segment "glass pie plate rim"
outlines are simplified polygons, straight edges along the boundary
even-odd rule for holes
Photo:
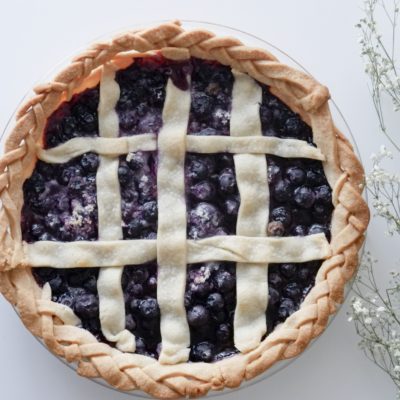
[[[271,43],[253,34],[225,25],[212,22],[193,20],[184,20],[180,20],[184,28],[204,28],[225,36],[232,36],[243,41],[244,44],[265,49],[278,57],[279,61],[292,66],[303,71],[310,75],[312,75],[306,68],[283,50]],[[38,83],[48,82],[54,75],[64,67],[69,64],[73,56],[84,50],[92,43],[109,39],[113,37],[119,33],[158,25],[162,23],[169,22],[169,20],[159,20],[155,21],[151,21],[141,24],[137,24],[110,32],[95,38],[82,47],[78,49],[58,63],[46,74],[42,77]],[[288,359],[279,361],[260,375],[248,381],[243,381],[239,387],[234,389],[225,389],[221,391],[210,391],[206,397],[215,397],[241,390],[256,384],[282,371],[291,364],[306,351],[310,348],[319,337],[313,339],[306,349],[298,356]],[[331,110],[335,124],[344,134],[351,143],[357,156],[362,163],[361,155],[353,134],[349,125],[340,109],[333,99],[329,99]],[[17,111],[24,101],[34,94],[31,88],[24,96],[7,122],[3,131],[0,137],[0,146],[2,152],[3,150],[4,142],[13,127]],[[152,398],[151,396],[139,390],[135,390],[127,392],[116,389],[100,378],[86,378],[104,387],[123,394],[133,396],[145,398]],[[77,366],[73,363],[69,363],[64,359],[54,354],[63,364],[76,371]],[[350,293],[354,278],[346,284],[345,291],[345,301]],[[327,327],[327,329],[343,306],[340,305],[337,312],[331,316]],[[50,351],[45,345],[41,339],[33,335],[48,351]],[[365,249],[363,245],[359,253],[361,258]],[[367,192],[364,190],[364,199],[368,202]],[[18,313],[17,308],[13,309]]]

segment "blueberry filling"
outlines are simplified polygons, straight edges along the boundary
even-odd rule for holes
[[[191,339],[190,361],[212,362],[222,358],[226,355],[231,355],[237,352],[233,344],[233,317],[236,304],[236,287],[235,264],[228,262],[209,262],[209,263],[189,265],[185,295],[185,305],[187,312],[187,318],[190,329]]]
[[[157,166],[156,154],[153,152],[137,152],[130,153],[126,156],[121,156],[119,166],[118,173],[121,190],[121,203],[123,235],[123,239],[156,239],[158,214],[157,207],[157,197],[156,182],[157,178],[156,174]]]
[[[229,154],[221,154],[205,155],[188,153],[186,158],[185,171],[188,223],[188,237],[192,239],[199,239],[211,236],[235,234],[238,209],[240,202],[236,180],[233,160],[233,156]]]
[[[262,90],[262,102],[260,106],[260,116],[262,128],[262,132],[264,136],[269,136],[281,138],[290,138],[307,141],[307,142],[312,143],[312,130],[306,123],[302,121],[298,114],[289,109],[285,104],[272,94],[267,86],[261,84]]]
[[[206,135],[229,135],[233,80],[230,68],[214,62],[195,59],[183,62],[168,61],[159,56],[137,60],[129,67],[116,73],[116,78],[121,90],[116,110],[119,118],[119,135],[124,136],[159,132],[162,125],[162,111],[165,98],[165,87],[169,77],[182,90],[189,90],[187,75],[192,75],[190,88],[192,100],[187,134]],[[23,239],[30,243],[41,240],[73,241],[80,240],[98,240],[97,219],[96,179],[99,157],[90,152],[61,165],[38,162],[32,175],[24,184],[24,205],[22,211],[22,225]],[[302,236],[323,232],[330,239],[330,221],[333,208],[331,191],[320,162],[306,159],[285,159],[267,155],[270,200],[268,236]],[[189,265],[184,299],[191,338],[190,361],[214,362],[237,353],[233,343],[233,319],[236,302],[235,263],[217,262]],[[185,175],[187,210],[187,234],[189,239],[200,239],[216,235],[235,235],[240,202],[232,154],[186,154]],[[120,185],[123,239],[155,239],[157,234],[157,152],[135,152],[120,157],[118,175]],[[161,346],[160,313],[157,301],[157,266],[156,261],[142,265],[125,267],[122,280],[126,312],[126,328],[136,335],[137,353],[158,358]],[[40,286],[49,281],[55,301],[71,307],[81,320],[83,327],[91,332],[101,341],[107,342],[101,333],[97,289],[98,268],[69,269],[35,268],[32,273]],[[271,264],[268,271],[269,303],[266,317],[269,333],[296,310],[312,287],[321,262]],[[51,148],[79,136],[98,136],[97,109],[99,98],[99,86],[86,90],[61,105],[48,120],[45,132],[45,148]],[[268,87],[261,85],[263,98],[259,109],[263,135],[304,140],[313,145],[311,128],[295,113],[269,91]]]
[[[188,133],[192,134],[208,136],[209,135],[229,135],[229,129],[231,105],[231,99],[233,83],[234,79],[230,68],[214,62],[197,59],[193,59],[193,71],[191,79],[191,94],[192,100],[189,120]]]
[[[270,211],[268,229],[268,236],[303,236],[318,233],[325,233],[328,239],[330,238],[330,227],[331,215],[333,210],[331,190],[324,174],[321,162],[307,159],[284,159],[279,157],[267,156],[269,189],[270,189]]]
[[[317,260],[305,263],[292,263],[270,264],[268,273],[269,293],[269,298],[267,312],[267,329],[268,333],[272,332],[276,325],[283,322],[294,312],[298,310],[302,302],[313,286],[315,282],[315,277],[322,262]]]
[[[88,153],[74,159],[67,163],[59,165],[45,163],[39,160],[32,175],[23,185],[24,201],[22,212],[22,227],[23,239],[28,242],[40,240],[74,241],[81,240],[96,240],[98,236],[97,225],[96,173],[98,161],[98,156],[92,153]]]
[[[136,353],[152,357],[158,358],[161,346],[160,322],[160,313],[157,301],[157,264],[154,262],[136,266],[125,266],[122,278],[122,286],[125,300],[126,318],[126,328],[134,334],[136,338]]]
[[[97,111],[99,100],[99,85],[94,88],[88,89],[81,93],[74,95],[70,101],[62,103],[59,107],[48,119],[46,127],[46,133],[44,137],[44,148],[51,148],[59,145],[75,137],[89,137],[98,136],[98,115]]]

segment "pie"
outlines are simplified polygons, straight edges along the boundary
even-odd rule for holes
[[[347,139],[334,127],[328,105],[329,91],[310,76],[282,64],[267,51],[248,47],[235,39],[219,37],[205,30],[186,31],[176,21],[149,29],[125,33],[106,43],[98,43],[76,58],[49,83],[35,88],[36,95],[19,110],[13,131],[9,134],[1,162],[1,291],[17,309],[24,324],[56,354],[77,365],[79,375],[102,378],[111,385],[124,391],[139,389],[161,399],[205,395],[208,391],[237,387],[244,380],[252,379],[280,360],[296,356],[326,327],[329,317],[343,300],[344,285],[356,271],[358,254],[370,216],[361,194],[363,187],[363,169]]]

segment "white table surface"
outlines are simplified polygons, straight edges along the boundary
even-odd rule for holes
[[[307,68],[320,81],[327,85],[353,131],[367,169],[370,165],[369,156],[385,141],[377,132],[377,124],[359,54],[358,33],[354,26],[361,15],[361,2],[356,0],[321,1],[317,0],[287,1],[185,0],[132,0],[94,1],[14,0],[1,4],[0,23],[0,47],[1,51],[0,80],[0,132],[4,128],[10,116],[24,94],[61,60],[100,35],[144,22],[163,19],[203,20],[228,25],[258,35],[284,50]],[[349,305],[348,300],[330,327],[314,345],[286,369],[262,382],[238,392],[225,395],[219,398],[242,399],[246,398],[287,400],[294,399],[322,400],[345,399],[395,399],[395,390],[387,376],[370,363],[358,349],[353,325],[347,321],[346,313]],[[1,399],[59,400],[76,399],[119,400],[131,398],[79,377],[40,345],[23,326],[10,305],[0,297],[0,373]],[[399,249],[395,250],[394,241],[382,235],[384,224],[374,220],[369,229],[368,247],[381,261],[379,274],[384,278],[386,273],[398,265]]]

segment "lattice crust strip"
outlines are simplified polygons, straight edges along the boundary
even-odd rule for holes
[[[268,263],[256,263],[252,264],[239,262],[236,264],[237,296],[237,303],[234,318],[234,346],[243,352],[247,352],[258,346],[267,330],[266,321],[266,313],[268,298]],[[237,235],[262,237],[266,236],[269,210],[269,189],[267,175],[267,162],[264,154],[249,154],[244,153],[234,155],[235,172],[241,201],[238,216],[236,231]],[[231,137],[245,137],[250,134],[262,136],[260,113],[259,109],[262,99],[261,87],[249,76],[240,72],[233,71],[234,79],[232,98],[231,125]]]
[[[360,194],[362,187],[363,171],[349,144],[333,125],[327,102],[329,94],[327,89],[308,76],[280,63],[268,52],[247,47],[234,38],[220,38],[204,30],[185,31],[176,23],[166,23],[151,29],[123,34],[110,42],[97,44],[77,58],[50,83],[36,88],[36,95],[19,110],[15,127],[5,146],[5,154],[0,161],[0,195],[2,206],[0,213],[1,276],[0,283],[3,294],[18,307],[22,319],[31,331],[44,339],[49,348],[69,361],[78,361],[80,374],[91,377],[100,376],[115,387],[126,390],[139,388],[157,397],[172,398],[204,395],[207,391],[236,386],[244,379],[249,379],[264,371],[279,360],[297,355],[316,336],[325,328],[329,315],[335,311],[337,303],[342,301],[344,283],[351,277],[357,265],[357,256],[369,218],[368,209]],[[324,171],[333,190],[332,246],[328,245],[315,235],[303,239],[315,241],[319,254],[327,258],[318,272],[315,285],[298,310],[250,352],[215,363],[205,365],[201,363],[166,365],[144,356],[122,352],[96,340],[89,332],[73,325],[79,323],[69,311],[50,301],[52,292],[47,284],[42,290],[36,285],[29,267],[31,262],[52,262],[51,266],[62,267],[54,262],[58,250],[67,256],[76,245],[83,247],[83,257],[71,257],[72,265],[89,266],[96,261],[95,253],[99,251],[105,255],[112,245],[124,252],[132,242],[115,240],[93,243],[94,248],[85,243],[67,243],[60,248],[58,243],[40,242],[30,245],[21,242],[20,218],[22,203],[22,183],[30,174],[38,157],[56,162],[65,162],[58,150],[40,151],[41,137],[46,120],[62,101],[70,99],[73,94],[98,82],[100,78],[99,68],[111,60],[117,68],[126,64],[127,56],[135,52],[153,52],[155,49],[174,60],[192,56],[216,60],[269,85],[272,92],[302,116],[307,123],[311,124],[317,149],[306,157],[323,160]],[[216,245],[215,259],[234,261],[250,265],[277,262],[277,251],[286,251],[286,245],[272,240],[276,238],[238,236],[209,238],[201,241],[187,241],[187,262],[200,262],[207,259],[207,252]],[[156,139],[149,134],[134,139],[105,137],[66,143],[68,159],[87,151],[96,151],[103,157],[115,157],[133,149],[150,150],[156,148]],[[245,148],[247,153],[260,154],[266,153],[292,157],[293,153],[284,155],[285,147],[298,150],[297,143],[273,141],[254,135],[245,147],[242,137],[216,139],[211,148],[236,153]],[[200,138],[187,138],[183,146],[189,151],[209,152],[208,145]],[[146,250],[139,241],[134,246],[141,251],[160,252],[156,241],[148,241]],[[244,256],[252,246],[268,250],[259,257],[251,258]],[[128,264],[122,256],[112,270],[117,270],[120,265]],[[49,249],[48,260],[40,259],[40,254]],[[107,150],[111,142],[116,153]],[[289,248],[287,262],[293,254]]]
[[[123,264],[115,268],[105,267],[100,270],[97,285],[99,300],[99,310],[102,333],[110,342],[115,342],[118,349],[122,351],[135,352],[135,339],[133,334],[125,329],[125,304],[121,281],[123,270]],[[100,161],[96,177],[98,216],[98,229],[99,241],[117,240],[122,238],[121,194],[118,176],[119,156],[100,155]],[[105,64],[102,70],[102,75],[100,85],[100,97],[98,110],[99,120],[99,132],[101,137],[116,138],[119,134],[119,125],[118,116],[115,110],[115,106],[119,98],[120,92],[119,86],[115,80],[115,70],[111,64]]]

